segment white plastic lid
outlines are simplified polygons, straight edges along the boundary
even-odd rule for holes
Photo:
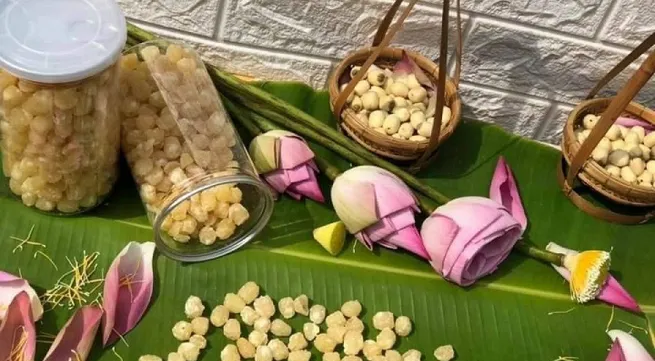
[[[65,83],[79,80],[95,75],[113,64],[120,55],[127,36],[125,18],[120,8],[114,0],[0,0],[0,67],[18,77],[41,83]]]

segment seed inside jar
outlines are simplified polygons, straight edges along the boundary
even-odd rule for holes
[[[223,185],[208,189],[191,197],[187,196],[197,184],[227,175],[234,175],[239,164],[231,148],[237,145],[236,134],[220,101],[209,77],[196,54],[176,44],[172,44],[163,49],[152,45],[140,49],[139,54],[131,53],[123,56],[120,63],[122,68],[121,82],[122,106],[122,143],[125,154],[147,209],[154,219],[168,204],[182,197],[189,197],[172,210],[160,227],[174,240],[181,243],[196,241],[208,245],[229,240],[250,217],[249,211],[242,203],[242,190],[236,185]]]

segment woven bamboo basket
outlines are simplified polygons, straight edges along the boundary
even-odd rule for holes
[[[399,19],[390,29],[389,25],[403,0],[396,0],[380,25],[372,47],[363,48],[351,54],[339,63],[331,75],[328,85],[332,109],[338,121],[339,128],[364,147],[380,156],[399,161],[415,161],[410,169],[416,170],[427,164],[434,154],[438,146],[450,137],[460,122],[461,116],[461,102],[458,92],[458,87],[461,65],[461,29],[459,9],[459,0],[457,11],[459,38],[457,49],[456,70],[453,78],[441,77],[440,74],[446,74],[449,2],[445,0],[442,22],[442,37],[439,65],[418,53],[388,46],[395,33],[399,30],[417,0],[412,0],[404,10]],[[420,142],[394,138],[377,132],[357,117],[357,113],[346,105],[346,100],[353,91],[355,86],[365,75],[368,68],[373,64],[384,69],[391,68],[402,59],[405,52],[425,73],[436,90],[437,104],[434,116],[434,123],[430,139]],[[361,66],[361,70],[350,81],[342,93],[340,81],[355,66]],[[444,104],[451,108],[451,115],[447,125],[442,128],[442,113]]]
[[[559,168],[559,181],[566,195],[582,210],[596,217],[615,223],[634,224],[646,222],[655,216],[655,188],[648,188],[631,183],[621,178],[612,176],[599,164],[589,157],[600,141],[619,116],[635,118],[655,125],[655,111],[632,101],[638,92],[655,73],[655,53],[650,54],[631,78],[614,98],[595,98],[598,92],[617,75],[653,45],[655,44],[655,33],[648,38],[606,75],[590,93],[586,99],[575,107],[569,116],[563,132],[562,151],[565,162]],[[588,201],[574,191],[575,178],[613,202],[624,206],[639,207],[630,214],[623,214],[599,207]],[[582,145],[576,140],[575,129],[581,128],[583,117],[588,114],[602,115]]]

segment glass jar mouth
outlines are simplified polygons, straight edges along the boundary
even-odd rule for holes
[[[158,250],[171,259],[183,262],[201,262],[225,256],[239,249],[248,243],[265,228],[273,212],[274,200],[270,190],[263,182],[249,176],[237,174],[210,179],[194,186],[180,195],[162,209],[156,216],[153,222],[154,226],[155,240]],[[209,247],[200,243],[192,245],[175,242],[162,228],[163,222],[172,211],[183,202],[204,191],[224,184],[237,184],[245,187],[249,190],[243,191],[244,203],[255,203],[255,207],[246,207],[250,213],[250,219],[240,227],[243,231],[234,235],[225,241],[218,241]],[[190,250],[183,253],[184,249]]]

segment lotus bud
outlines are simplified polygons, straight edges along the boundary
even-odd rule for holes
[[[316,176],[318,169],[313,159],[315,155],[304,140],[296,134],[280,130],[273,130],[260,135],[254,138],[249,147],[249,152],[258,171],[266,183],[279,193],[285,193],[298,200],[304,196],[320,202],[324,201]]]
[[[331,194],[335,211],[350,233],[354,234],[357,239],[371,250],[374,243],[393,249],[400,247],[427,259],[429,259],[415,224],[414,212],[418,212],[416,200],[410,189],[395,175],[383,169],[372,166],[359,166],[346,171],[336,178],[333,184]]]
[[[41,320],[44,310],[37,294],[27,281],[11,274],[0,271],[0,322],[6,317],[6,313],[10,303],[20,292],[25,292],[29,297],[32,308],[32,315],[35,321]]]

